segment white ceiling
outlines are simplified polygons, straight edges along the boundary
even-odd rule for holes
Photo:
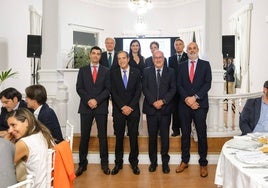
[[[152,3],[154,7],[163,8],[169,8],[179,6],[190,3],[197,1],[201,1],[199,0],[152,0]],[[88,3],[92,3],[103,6],[113,8],[122,8],[128,5],[129,0],[79,0]]]

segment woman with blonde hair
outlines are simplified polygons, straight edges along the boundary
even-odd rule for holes
[[[25,108],[21,108],[10,112],[7,116],[7,123],[9,127],[8,132],[15,141],[15,155],[14,160],[15,164],[21,161],[25,161],[26,170],[27,174],[34,175],[34,188],[40,187],[41,188],[46,186],[46,176],[48,156],[48,149],[53,147],[54,145],[53,139],[51,135],[49,130],[40,122],[39,122],[29,110]]]

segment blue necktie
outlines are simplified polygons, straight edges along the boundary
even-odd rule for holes
[[[128,81],[126,73],[128,71],[124,70],[123,71],[124,75],[123,73],[123,82],[126,89],[127,87],[127,85]]]

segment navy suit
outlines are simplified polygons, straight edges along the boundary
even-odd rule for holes
[[[9,126],[7,124],[6,120],[6,116],[8,113],[8,112],[5,107],[1,107],[0,122],[0,131],[8,130]],[[22,101],[19,101],[19,105],[18,108],[27,108],[27,104],[24,100],[20,100]],[[33,110],[28,109],[31,111]]]
[[[176,90],[175,75],[174,70],[165,66],[163,68],[161,77],[160,81],[159,92],[159,97],[157,100],[157,95],[158,91],[157,90],[156,71],[154,66],[144,69],[144,75],[142,83],[143,87],[143,92],[145,97],[143,105],[143,111],[146,115],[148,128],[149,138],[149,157],[152,165],[157,165],[157,137],[160,130],[161,142],[161,150],[162,164],[167,165],[169,161],[170,157],[168,153],[169,149],[169,129],[171,118],[171,114],[173,107],[172,100],[175,94]],[[166,102],[161,109],[156,109],[153,105],[154,102],[161,99]]]
[[[108,52],[106,51],[101,54],[100,64],[112,70],[113,69],[117,68],[118,67],[119,67],[117,60],[117,52],[114,52],[114,55],[112,59],[113,59],[111,66],[112,67],[109,67],[108,58]]]
[[[177,91],[174,97],[173,102],[175,104],[173,109],[172,116],[172,130],[174,135],[180,134],[180,128],[181,128],[179,116],[179,112],[178,108],[179,104],[179,94]],[[177,54],[175,54],[170,57],[169,58],[168,63],[169,61],[169,67],[173,68],[175,72],[176,79],[178,78],[178,74],[179,64],[187,60],[188,60],[188,58],[187,53],[183,52],[183,53],[179,62],[178,62],[177,58]]]
[[[94,118],[95,118],[97,125],[99,142],[100,146],[100,153],[101,163],[102,167],[108,166],[108,155],[107,132],[107,125],[108,103],[109,98],[111,85],[110,84],[110,74],[109,69],[101,65],[99,65],[97,77],[95,84],[92,77],[91,67],[88,65],[79,69],[76,86],[76,90],[80,98],[80,103],[78,113],[80,113],[81,123],[81,134],[79,150],[79,166],[86,166],[88,162],[87,159],[88,150],[88,146],[92,124]],[[97,102],[97,106],[95,109],[91,109],[88,105],[88,101],[91,99],[95,99]]]
[[[258,98],[252,99],[248,99],[243,109],[241,115],[240,113],[239,125],[242,132],[242,135],[246,135],[248,133],[252,133],[256,126],[259,120],[260,116],[261,107],[262,97],[260,97]]]
[[[208,102],[208,92],[211,87],[212,76],[211,69],[209,62],[199,59],[198,58],[194,75],[193,83],[190,82],[189,76],[189,72],[188,61],[181,63],[179,67],[178,76],[177,86],[179,93],[180,97],[179,108],[179,114],[181,122],[181,127],[182,133],[181,140],[182,162],[188,163],[190,158],[190,142],[191,126],[192,120],[194,121],[198,137],[198,151],[200,158],[198,163],[202,166],[206,166],[208,162],[206,158],[207,156],[207,130],[206,119],[209,105]],[[187,106],[185,102],[186,97],[192,96],[196,95],[200,98],[196,100],[198,101],[200,107],[198,109],[194,110]]]
[[[56,143],[63,141],[63,137],[60,126],[58,119],[53,109],[52,109],[45,103],[44,103],[41,108],[39,112],[38,117],[37,119],[42,123],[49,129],[51,133],[53,138],[56,139]]]
[[[113,106],[113,118],[116,137],[115,156],[115,164],[121,166],[123,163],[123,156],[124,152],[123,147],[123,143],[125,130],[125,126],[127,125],[130,144],[130,148],[129,161],[133,168],[138,165],[138,156],[139,152],[138,143],[137,136],[138,138],[138,130],[140,114],[139,103],[141,92],[141,76],[139,70],[129,66],[129,74],[127,87],[126,89],[124,85],[121,73],[121,68],[118,68],[111,71],[111,83],[112,87],[111,91]],[[131,107],[133,110],[131,114],[127,116],[123,114],[121,109],[124,105]]]

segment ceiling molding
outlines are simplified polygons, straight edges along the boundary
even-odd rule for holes
[[[152,0],[153,7],[160,8],[172,8],[195,2],[202,1],[200,0]],[[79,0],[85,3],[91,3],[97,5],[106,7],[111,8],[124,8],[128,7],[128,1],[126,0]]]

